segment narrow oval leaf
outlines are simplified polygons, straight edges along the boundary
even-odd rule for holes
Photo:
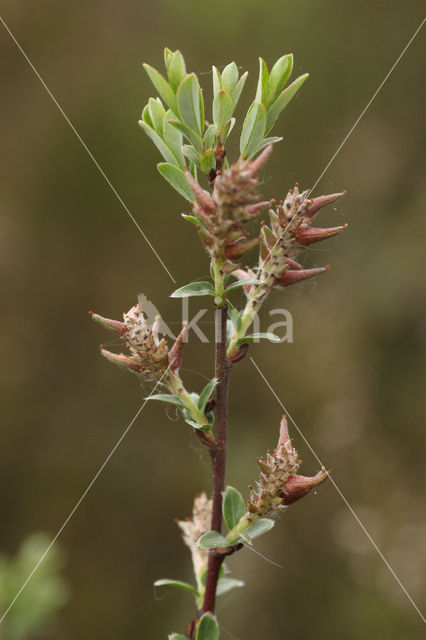
[[[250,527],[244,531],[244,535],[249,537],[251,540],[256,538],[271,530],[274,527],[275,523],[273,520],[267,518],[263,518],[258,520]]]
[[[207,549],[214,548],[225,547],[229,546],[229,542],[222,535],[215,531],[209,531],[200,537],[197,544],[200,548]]]
[[[180,51],[178,50],[173,52],[171,56],[167,67],[169,83],[175,93],[179,85],[186,76],[186,68],[184,59]]]
[[[173,119],[168,122],[180,131],[199,152],[203,152],[203,142],[201,138],[195,130],[191,128],[186,124]]]
[[[245,72],[241,77],[240,79],[234,88],[231,93],[231,97],[234,103],[234,108],[236,107],[245,84],[248,74],[248,72]]]
[[[177,405],[181,407],[185,407],[185,405],[179,397],[173,394],[155,394],[147,397],[147,399],[152,400],[152,399]]]
[[[154,68],[144,62],[143,66],[151,81],[154,86],[163,100],[172,111],[176,112],[176,102],[175,95],[172,89],[166,79]]]
[[[221,88],[225,91],[229,93],[233,90],[237,83],[239,75],[238,68],[235,62],[232,62],[226,66],[223,70],[221,77]]]
[[[162,136],[165,117],[166,112],[159,98],[155,99],[150,97],[148,105],[150,116],[154,130],[161,136]]]
[[[227,527],[230,531],[235,527],[246,512],[246,506],[243,498],[239,491],[229,485],[225,491],[223,498],[222,506],[223,516]]]
[[[196,636],[196,640],[218,640],[219,636],[219,631],[218,624],[216,620],[215,616],[209,613],[205,613],[200,619],[197,630]]]
[[[248,278],[244,280],[239,280],[230,285],[225,289],[224,293],[228,293],[228,292],[241,287],[248,285],[260,284],[262,282],[254,278]]]
[[[283,56],[276,62],[271,70],[265,90],[265,94],[263,102],[266,108],[277,98],[283,89],[291,73],[293,65],[293,54],[288,54]]]
[[[298,78],[284,90],[270,107],[268,110],[266,126],[266,133],[267,135],[275,123],[280,114],[298,91],[305,81],[309,76],[309,74],[304,74]]]
[[[160,173],[173,187],[177,192],[190,202],[195,202],[195,197],[190,188],[183,170],[169,163],[161,163],[156,166]]]
[[[207,149],[214,148],[216,145],[217,133],[217,129],[216,125],[212,124],[211,123],[207,129],[204,135],[204,144]]]
[[[215,290],[211,283],[204,281],[197,282],[193,282],[183,286],[172,293],[170,297],[175,298],[179,298],[196,296],[215,295]]]
[[[260,103],[254,102],[248,110],[243,126],[240,141],[240,150],[243,157],[248,159],[254,155],[259,149],[264,138],[267,116],[265,107]]]
[[[195,226],[204,228],[203,227],[205,226],[203,224],[197,217],[190,214],[186,214],[182,213],[181,216],[186,220],[194,225]]]
[[[179,167],[183,169],[185,168],[185,159],[182,151],[183,139],[182,132],[170,124],[170,118],[173,118],[174,116],[171,110],[168,110],[165,116],[163,127],[163,140],[171,151],[179,163]]]
[[[180,83],[176,96],[177,106],[180,117],[183,123],[201,135],[203,128],[203,121],[204,115],[202,112],[200,101],[200,88],[198,80],[195,74],[190,74]]]
[[[216,596],[219,596],[224,594],[235,588],[242,587],[246,584],[243,581],[231,578],[226,578],[226,577],[219,580],[217,585]]]
[[[185,157],[187,158],[199,168],[200,168],[200,155],[198,151],[191,145],[183,145],[182,147],[182,151]]]
[[[219,134],[226,124],[231,118],[233,114],[234,108],[234,103],[231,97],[227,92],[222,90],[215,97],[213,101],[213,121],[216,125],[219,132]]]
[[[204,412],[205,407],[217,385],[217,378],[212,378],[207,384],[202,391],[199,398],[198,405],[199,409]]]
[[[201,168],[202,172],[208,175],[212,169],[216,168],[216,160],[214,150],[210,148],[210,150],[203,152],[200,157],[201,164]]]
[[[237,344],[241,344],[246,342],[249,341],[254,341],[256,342],[262,339],[267,339],[272,342],[278,342],[282,339],[280,337],[272,333],[256,333],[254,334],[248,335],[241,338],[237,341]]]
[[[140,119],[138,122],[139,125],[144,131],[152,141],[160,152],[164,159],[171,165],[175,166],[179,166],[179,162],[172,152],[165,143],[163,139],[158,135],[154,129],[150,127],[147,123]]]
[[[188,640],[188,637],[181,634],[177,634],[173,633],[174,634],[169,635],[169,640]]]
[[[263,102],[263,99],[265,91],[269,76],[268,68],[265,62],[262,58],[259,58],[259,75],[256,95],[255,100],[258,102]]]
[[[159,586],[171,586],[188,592],[197,597],[199,595],[197,590],[195,587],[188,583],[181,581],[170,579],[159,579],[154,582],[154,586],[158,587]]]

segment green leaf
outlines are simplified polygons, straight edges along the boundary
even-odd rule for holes
[[[170,118],[175,117],[171,110],[168,110],[165,115],[165,120],[163,126],[163,139],[166,144],[178,161],[180,168],[185,169],[185,159],[182,151],[183,139],[182,132],[178,129],[170,124]]]
[[[155,99],[151,97],[148,102],[148,107],[152,125],[155,131],[162,137],[163,131],[163,127],[166,113],[164,108],[159,98]]]
[[[259,151],[263,150],[266,146],[268,146],[271,142],[276,143],[277,143],[283,140],[283,137],[271,136],[273,137],[268,137],[263,140],[259,148]]]
[[[237,65],[234,61],[225,67],[221,75],[221,88],[228,93],[231,93],[238,81],[239,74]]]
[[[202,172],[208,175],[212,169],[216,168],[216,160],[214,150],[210,149],[211,150],[206,151],[201,154],[201,168]]]
[[[262,58],[259,58],[259,75],[256,95],[255,100],[257,102],[263,102],[263,98],[265,93],[265,91],[269,76],[268,68],[265,62]]]
[[[239,280],[235,282],[226,288],[224,292],[225,294],[232,290],[248,285],[252,285],[259,284],[262,282],[254,278],[248,278],[244,280]]]
[[[234,108],[236,107],[245,84],[248,74],[248,72],[245,72],[241,77],[240,79],[230,94],[232,99],[234,103]]]
[[[231,578],[224,577],[218,581],[216,592],[216,597],[224,594],[235,588],[239,587],[243,587],[245,584],[243,581]]]
[[[216,145],[217,132],[217,128],[215,124],[211,124],[207,129],[204,135],[204,144],[207,149],[214,148]]]
[[[190,283],[181,287],[172,293],[170,297],[175,298],[180,298],[196,296],[215,295],[215,290],[211,283],[204,281],[199,281]]]
[[[248,110],[243,126],[240,141],[240,151],[242,156],[248,159],[252,157],[259,149],[264,137],[267,116],[265,107],[260,103],[254,102]]]
[[[271,530],[274,527],[275,523],[273,520],[267,518],[263,518],[258,520],[250,527],[244,531],[244,535],[249,537],[251,540],[256,538]]]
[[[198,151],[191,145],[183,145],[182,149],[183,155],[187,158],[199,168],[200,168],[200,155]]]
[[[222,506],[223,516],[227,527],[230,531],[235,527],[246,512],[246,506],[243,498],[239,491],[229,485],[225,491],[223,498]]]
[[[176,112],[176,102],[175,95],[172,89],[169,84],[163,76],[154,68],[144,62],[143,66],[151,81],[154,86],[163,100],[172,111]]]
[[[197,132],[186,124],[175,120],[168,120],[169,124],[173,126],[183,133],[183,134],[199,152],[203,152],[203,143],[202,139]]]
[[[206,405],[210,398],[217,384],[217,378],[212,378],[207,384],[202,391],[199,398],[198,405],[199,409],[204,412]]]
[[[227,300],[228,308],[228,314],[232,324],[234,329],[238,331],[239,331],[241,327],[242,323],[242,319],[240,314],[239,312],[232,304],[229,300]]]
[[[217,68],[213,65],[212,68],[213,89],[213,95],[215,96],[221,89],[221,77],[220,73]]]
[[[174,634],[169,635],[169,640],[188,640],[187,636],[185,636],[181,634],[177,634],[173,633]]]
[[[229,542],[222,535],[215,531],[209,531],[200,537],[197,544],[201,548],[206,549],[224,547],[229,547]]]
[[[244,343],[248,341],[257,341],[261,339],[267,339],[272,342],[278,342],[280,341],[280,337],[272,333],[257,333],[249,335],[248,335],[241,338],[237,341],[237,344],[240,344]]]
[[[271,71],[268,80],[265,90],[265,93],[262,101],[267,109],[279,95],[284,87],[291,73],[293,66],[293,57],[292,53],[287,55],[283,56],[276,62]]]
[[[298,78],[283,91],[270,107],[268,110],[265,134],[269,133],[269,132],[275,123],[278,117],[309,76],[309,74],[304,74]]]
[[[139,119],[138,123],[139,125],[153,142],[163,157],[167,162],[171,166],[177,167],[179,165],[179,161],[165,143],[161,137],[157,134],[155,130],[148,125],[145,121]]]
[[[183,123],[201,135],[204,127],[204,117],[201,91],[197,76],[192,73],[183,80],[179,86],[176,96],[178,112]]]
[[[173,52],[169,60],[167,68],[169,82],[172,89],[176,92],[178,87],[182,81],[186,76],[186,68],[184,59],[180,51],[178,50]]]
[[[190,593],[193,595],[198,596],[198,592],[196,588],[190,584],[185,582],[171,579],[159,579],[154,582],[154,586],[158,587],[159,586],[172,586]]]
[[[192,215],[182,213],[181,216],[186,220],[189,222],[191,222],[194,226],[203,227],[204,227],[203,223],[196,217]]]
[[[231,118],[234,110],[234,103],[232,99],[228,93],[222,90],[216,95],[213,101],[213,120],[216,125],[219,132],[220,133],[227,123]]]
[[[205,613],[200,619],[198,626],[196,635],[194,640],[218,640],[219,636],[219,631],[218,624],[216,620],[215,616],[210,613]]]
[[[174,404],[185,408],[185,405],[179,397],[173,394],[153,394],[155,395],[151,395],[146,399],[153,400],[151,399],[157,400],[168,403]]]
[[[178,167],[168,163],[158,163],[157,168],[160,173],[173,187],[181,195],[190,202],[195,202],[195,197],[186,179],[184,171]]]

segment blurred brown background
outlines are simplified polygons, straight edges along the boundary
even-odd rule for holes
[[[4,28],[1,26],[1,214],[0,218],[2,417],[0,458],[1,550],[13,553],[28,534],[39,529],[54,535],[137,410],[147,389],[99,357],[96,344],[111,337],[88,320],[88,309],[118,318],[143,290],[170,323],[180,320],[180,303],[167,297],[175,287],[105,182]],[[295,327],[294,344],[254,346],[251,353],[319,456],[416,602],[421,606],[425,595],[424,511],[422,498],[423,460],[424,298],[421,269],[425,234],[422,138],[424,33],[420,33],[316,189],[317,194],[347,188],[348,194],[336,210],[322,215],[323,224],[349,222],[347,232],[310,252],[307,265],[334,265],[327,277],[273,295],[268,307],[284,306],[292,311]],[[240,108],[249,106],[255,88],[258,54],[271,63],[284,53],[295,52],[295,74],[310,71],[310,79],[284,113],[273,134],[285,136],[270,161],[264,195],[281,197],[297,179],[304,188],[313,184],[423,18],[421,2],[300,2],[235,0],[131,2],[2,1],[2,16],[180,285],[208,274],[207,262],[192,228],[179,218],[186,205],[156,172],[157,152],[136,124],[142,108],[153,91],[141,66],[142,60],[161,68],[163,46],[182,49],[189,69],[202,74],[206,99],[211,95],[211,63],[221,66],[234,59],[251,74]],[[193,610],[187,594],[164,591],[154,594],[152,584],[159,577],[191,579],[190,561],[172,518],[189,516],[194,492],[211,487],[208,460],[188,427],[160,405],[148,405],[61,536],[72,597],[48,636],[59,640],[165,638],[171,630],[183,630]],[[272,533],[258,541],[256,548],[284,568],[280,569],[247,550],[228,561],[234,575],[248,584],[218,606],[223,639],[423,638],[422,621],[331,484],[291,508]],[[228,482],[243,489],[256,478],[256,457],[275,444],[281,408],[248,359],[234,369],[230,413],[231,427]],[[212,374],[212,348],[193,339],[185,354],[186,382],[198,391]],[[315,472],[319,466],[293,428],[306,473]]]

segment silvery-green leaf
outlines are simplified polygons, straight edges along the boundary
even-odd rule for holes
[[[199,596],[197,589],[193,586],[185,582],[171,579],[159,579],[154,582],[154,586],[158,587],[159,586],[171,586],[188,592],[195,596]]]
[[[265,138],[264,139],[261,144],[259,150],[260,151],[262,150],[272,142],[275,143],[277,143],[283,140],[283,137],[271,136],[273,137],[269,137]]]
[[[213,148],[203,152],[200,157],[200,167],[203,173],[207,175],[211,172],[210,171],[216,167],[216,159],[215,154]]]
[[[191,143],[198,151],[203,152],[203,144],[202,139],[195,130],[191,128],[186,124],[176,120],[172,119],[167,122],[173,126],[183,133],[183,134]]]
[[[171,55],[167,69],[169,82],[172,89],[176,92],[179,85],[186,76],[186,68],[184,59],[180,51],[178,50]]]
[[[256,341],[256,342],[261,339],[266,339],[272,342],[278,342],[280,341],[280,337],[272,333],[256,333],[254,334],[248,335],[241,338],[237,341],[237,344],[241,344],[246,342],[249,341]]]
[[[241,77],[231,93],[231,97],[234,103],[234,107],[236,107],[245,84],[248,74],[248,72],[245,72]]]
[[[197,543],[199,547],[204,549],[226,547],[230,545],[224,536],[215,531],[209,531],[201,536]]]
[[[180,84],[177,90],[176,98],[179,115],[183,123],[199,134],[203,133],[204,123],[204,111],[202,97],[198,79],[195,74],[191,73]]]
[[[265,90],[263,103],[267,109],[279,95],[283,89],[289,77],[290,77],[293,66],[293,54],[287,54],[289,55],[282,56],[275,64],[271,70]]]
[[[232,99],[229,94],[225,91],[221,89],[216,95],[213,101],[213,120],[216,125],[219,132],[221,131],[226,124],[231,118],[233,113],[234,108],[234,104]]]
[[[240,151],[242,156],[248,159],[254,155],[259,149],[264,137],[267,116],[265,107],[260,103],[254,102],[248,110],[243,126],[240,141]]]
[[[210,613],[205,613],[200,619],[197,629],[195,640],[218,640],[219,636],[219,628],[215,616]]]
[[[214,297],[215,292],[214,288],[211,283],[203,281],[199,281],[197,282],[193,282],[183,286],[178,289],[171,294],[171,298],[179,298],[197,296],[213,295]]]
[[[228,308],[228,314],[233,326],[237,331],[240,330],[241,326],[242,320],[240,313],[238,311],[232,304],[229,300],[227,300]]]
[[[165,118],[163,126],[163,137],[164,141],[175,157],[178,161],[178,165],[181,169],[185,169],[185,163],[184,156],[182,151],[183,137],[181,131],[172,125],[171,126],[169,118],[173,115],[170,110],[165,114]]]
[[[223,293],[227,293],[238,288],[240,288],[244,286],[249,285],[262,284],[260,283],[262,282],[255,278],[248,278],[246,279],[237,281],[228,286]]]
[[[141,119],[144,122],[153,129],[154,127],[151,117],[148,104],[143,108]]]
[[[217,586],[216,593],[216,597],[224,594],[235,588],[243,587],[245,583],[243,581],[231,578],[224,577],[219,580]]]
[[[152,124],[153,127],[156,133],[162,137],[163,132],[163,128],[165,117],[165,110],[159,98],[155,99],[150,97],[148,104],[149,112]]]
[[[238,81],[239,74],[237,65],[234,61],[225,67],[221,75],[221,88],[225,91],[230,94],[234,88]]]
[[[224,143],[227,139],[235,124],[236,119],[233,116],[225,125],[220,134],[221,142]],[[225,166],[227,162],[227,161],[226,157],[225,160]]]
[[[212,124],[210,125],[209,125],[204,135],[204,144],[207,149],[215,148],[216,145],[217,129],[216,125]]]
[[[221,78],[220,74],[218,70],[215,66],[212,66],[213,89],[213,95],[215,96],[221,89]]]
[[[246,512],[246,506],[243,498],[239,491],[228,485],[224,493],[222,504],[222,508],[224,520],[229,530],[231,530],[235,527]]]
[[[262,518],[257,520],[253,525],[244,531],[244,536],[246,536],[251,540],[256,538],[271,530],[274,526],[275,522],[273,520],[266,518]]]
[[[297,92],[309,76],[309,74],[304,74],[296,79],[296,80],[287,87],[273,103],[268,110],[267,116],[266,129],[265,133],[268,134],[280,114]]]
[[[169,636],[169,640],[188,640],[187,636],[185,636],[181,634],[174,633],[170,635]]]
[[[259,58],[259,75],[255,101],[259,103],[263,101],[265,91],[269,76],[268,68],[265,62],[262,58]]]
[[[181,407],[185,407],[185,405],[179,397],[173,394],[153,394],[155,395],[150,395],[147,399],[151,400],[153,399],[172,404],[174,404]]]
[[[201,411],[204,412],[207,403],[216,387],[217,383],[217,378],[212,378],[207,384],[202,391],[199,398],[198,402],[198,406]]]
[[[184,171],[178,167],[168,163],[160,163],[156,166],[160,173],[173,187],[179,193],[190,202],[194,202],[195,198],[186,179]]]
[[[186,220],[189,222],[191,222],[194,226],[198,226],[202,227],[204,226],[202,222],[196,217],[192,215],[182,213],[181,216]]]
[[[182,147],[182,151],[185,157],[186,157],[199,168],[200,168],[200,153],[191,145],[183,145]]]
[[[140,119],[138,122],[139,125],[153,142],[165,160],[171,165],[178,166],[179,162],[172,152],[165,143],[163,139],[156,133],[154,129],[150,127],[147,123]]]
[[[149,77],[152,83],[158,92],[161,98],[172,111],[176,112],[176,102],[175,95],[172,89],[166,79],[154,68],[144,62],[143,66]]]

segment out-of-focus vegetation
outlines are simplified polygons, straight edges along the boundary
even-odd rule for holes
[[[54,616],[67,600],[69,593],[68,587],[60,574],[63,564],[61,555],[55,546],[50,551],[20,596],[12,606],[2,625],[2,630],[0,636],[2,640],[28,640],[41,637],[50,637]],[[15,557],[10,558],[2,554],[0,556],[0,605],[2,612],[7,610],[45,552],[50,542],[49,538],[43,533],[36,533],[27,538],[22,545]]]
[[[199,73],[209,96],[212,63],[219,67],[234,59],[249,72],[246,102],[240,101],[241,116],[255,90],[259,54],[269,63],[288,51],[295,53],[295,76],[309,71],[310,77],[289,106],[274,133],[284,137],[271,158],[265,191],[285,194],[296,180],[304,189],[314,183],[422,19],[423,7],[418,0],[402,4],[325,1],[255,3],[251,0],[120,2],[33,3],[5,0],[1,14],[178,282],[171,281],[5,31],[0,29],[2,92],[0,125],[2,142],[0,239],[1,305],[0,321],[2,436],[0,451],[1,550],[14,557],[20,541],[33,530],[47,530],[53,537],[138,409],[147,390],[100,359],[96,344],[106,336],[88,320],[89,308],[114,318],[132,305],[141,291],[158,307],[171,328],[180,326],[181,306],[167,296],[196,273],[204,280],[209,268],[195,233],[178,215],[183,202],[156,172],[157,154],[136,123],[152,90],[141,61],[160,66],[163,46],[182,49],[190,69]],[[424,103],[421,82],[424,35],[419,34],[317,187],[316,194],[348,189],[339,209],[322,215],[322,226],[349,223],[348,231],[323,249],[312,249],[306,266],[323,265],[330,249],[333,267],[325,277],[293,291],[274,293],[262,317],[268,324],[273,307],[289,308],[294,318],[294,344],[254,346],[251,353],[313,447],[416,602],[425,601],[424,511],[421,488],[424,470],[424,289],[421,278],[425,232],[422,135]],[[151,585],[161,575],[191,578],[188,559],[171,516],[190,515],[194,488],[210,490],[209,460],[172,411],[146,405],[140,417],[60,537],[68,560],[65,573],[73,595],[55,625],[55,640],[165,638],[170,628],[183,628],[187,621],[187,601],[178,594],[174,610]],[[247,584],[220,613],[223,637],[280,640],[284,622],[286,638],[422,639],[422,621],[331,484],[290,511],[255,549],[285,568],[281,569],[247,550],[229,561],[233,572]],[[256,457],[272,444],[282,410],[248,359],[234,369],[228,483],[242,487],[256,479]],[[190,387],[201,388],[211,376],[212,347],[194,338],[187,347],[183,364]],[[308,474],[318,465],[300,437],[291,430]],[[201,325],[209,337],[212,325]]]

